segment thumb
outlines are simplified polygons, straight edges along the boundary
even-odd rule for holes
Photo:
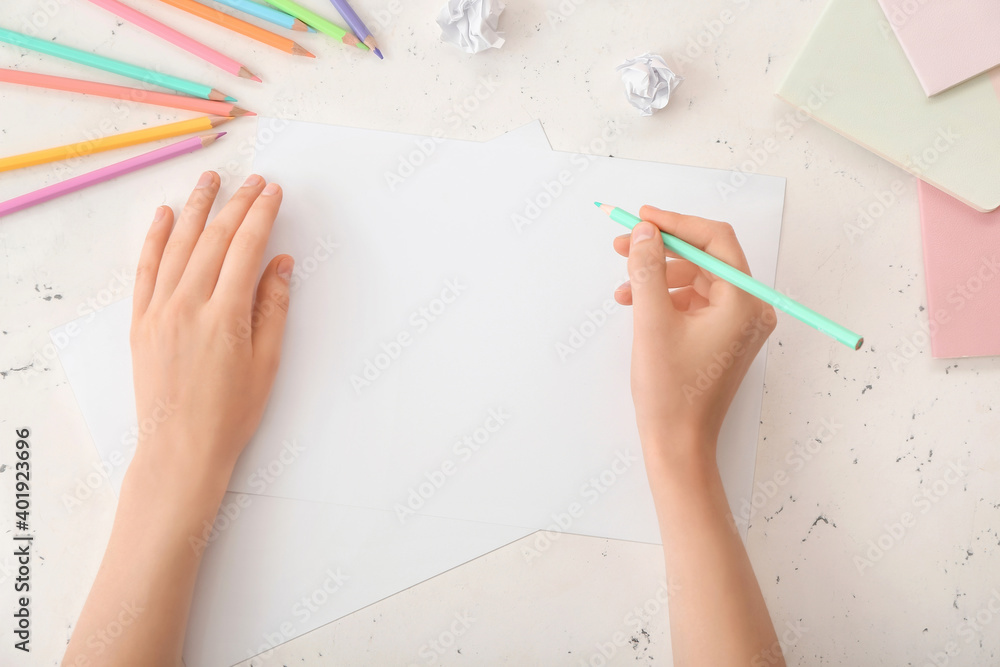
[[[294,259],[287,255],[280,255],[272,259],[264,271],[258,286],[252,318],[252,343],[254,360],[265,374],[273,378],[278,366],[289,304],[290,282],[294,265]]]
[[[665,250],[659,229],[650,222],[642,221],[635,226],[631,235],[628,263],[628,271],[631,285],[633,306],[633,316],[637,332],[650,327],[655,328],[667,322],[675,313],[667,282]]]

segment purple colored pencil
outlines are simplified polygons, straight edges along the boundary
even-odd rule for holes
[[[351,6],[347,0],[330,0],[357,38],[370,48],[375,55],[383,60],[383,56],[374,37],[371,32]]]
[[[109,166],[102,168],[0,203],[0,217],[13,213],[50,200],[115,178],[157,163],[202,149],[226,134],[222,132],[214,135],[196,136]]]

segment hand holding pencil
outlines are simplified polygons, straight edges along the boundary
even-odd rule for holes
[[[855,350],[859,350],[864,341],[863,337],[750,276],[748,271],[721,258],[666,231],[661,231],[660,237],[671,256],[688,261],[710,274],[723,280],[770,305],[781,310]],[[609,215],[611,219],[632,230],[643,222],[640,218],[622,209],[595,201],[596,206]],[[692,216],[680,216],[687,219]]]
[[[677,258],[665,248],[659,231],[670,233],[749,274],[747,260],[731,226],[724,223],[671,213],[647,206],[639,214],[644,221],[636,225],[631,234],[615,238],[614,249],[628,259],[629,281],[615,291],[615,300],[633,308],[634,332],[631,380],[639,431],[647,457],[660,461],[681,453],[670,451],[670,443],[679,441],[705,443],[714,463],[714,445],[727,410],[748,369],[777,322],[774,308],[687,260]]]

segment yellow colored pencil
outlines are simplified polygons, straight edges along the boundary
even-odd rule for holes
[[[195,119],[172,123],[136,131],[114,135],[0,159],[0,172],[13,170],[92,154],[168,138],[175,137],[211,129],[229,121],[233,117],[205,116]]]

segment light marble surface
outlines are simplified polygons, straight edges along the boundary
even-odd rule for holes
[[[511,0],[500,22],[508,40],[502,49],[468,57],[439,42],[434,20],[440,1],[356,0],[359,13],[388,20],[376,30],[386,62],[342,48],[316,34],[296,36],[318,59],[286,57],[152,2],[147,10],[240,59],[268,83],[241,82],[147,37],[84,1],[4,0],[0,24],[17,30],[32,20],[42,35],[214,84],[261,114],[338,124],[484,140],[539,117],[554,148],[781,175],[788,179],[777,286],[866,334],[866,345],[856,354],[788,318],[781,319],[770,344],[756,473],[760,494],[748,530],[750,554],[791,665],[1000,665],[1000,400],[1000,359],[932,360],[926,335],[925,296],[915,189],[913,178],[821,126],[799,120],[772,94],[823,8],[821,0],[632,0]],[[34,446],[34,650],[29,657],[13,651],[10,623],[0,623],[0,664],[57,664],[100,560],[114,511],[114,495],[102,482],[77,507],[65,507],[97,463],[96,452],[47,336],[48,329],[130,293],[131,274],[149,217],[158,204],[180,205],[201,169],[220,169],[229,193],[250,168],[254,120],[240,120],[214,149],[0,221],[0,464],[0,526],[6,536],[13,527],[13,428],[31,426]],[[656,597],[665,579],[658,547],[566,536],[529,564],[515,543],[284,645],[256,665],[514,664],[531,665],[670,664],[665,614]],[[123,131],[192,115],[153,107],[116,106],[104,100],[4,86],[0,88],[0,154],[77,140],[82,133]],[[614,66],[645,51],[659,52],[686,77],[665,111],[642,119],[627,105]],[[0,177],[0,200],[117,158],[105,155],[61,169],[38,167]],[[82,76],[79,68],[0,45],[0,66]],[[857,237],[844,226],[895,184],[902,196]],[[13,610],[12,559],[7,544],[0,554],[0,610]],[[619,631],[627,638],[605,663],[599,652]],[[456,613],[474,620],[451,642]]]

